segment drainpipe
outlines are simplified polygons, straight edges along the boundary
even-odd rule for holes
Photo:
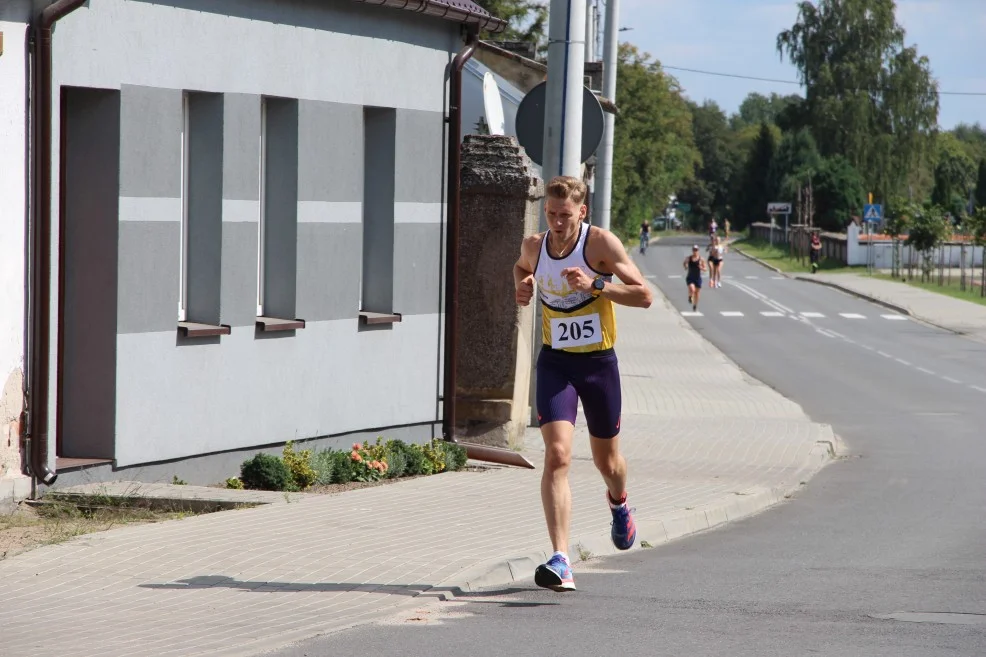
[[[30,370],[27,399],[27,435],[29,468],[33,477],[46,485],[53,485],[58,475],[48,467],[48,432],[50,361],[51,247],[52,50],[52,28],[55,22],[84,4],[87,0],[59,0],[44,8],[33,25],[33,92],[31,96],[31,113],[34,156],[33,160],[30,316],[31,337],[29,349]]]
[[[448,150],[447,219],[448,231],[446,245],[445,317],[444,387],[443,394],[443,436],[445,440],[455,442],[454,434],[456,423],[456,377],[458,329],[459,241],[460,229],[461,165],[461,138],[462,69],[474,53],[479,41],[477,27],[469,26],[465,46],[454,58],[450,68],[448,130]]]

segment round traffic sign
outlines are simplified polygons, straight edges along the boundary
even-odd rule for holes
[[[516,112],[516,131],[518,141],[525,149],[529,157],[539,165],[543,164],[543,148],[546,95],[547,82],[541,82],[524,97]],[[604,125],[604,112],[599,101],[590,89],[583,87],[583,114],[581,148],[581,161],[585,162],[598,148],[602,140]]]

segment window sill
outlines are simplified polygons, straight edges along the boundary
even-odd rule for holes
[[[402,322],[402,315],[395,313],[378,313],[366,311],[360,311],[359,316],[360,324],[371,325],[392,324]]]
[[[231,334],[231,327],[227,325],[215,325],[192,322],[178,322],[178,330],[183,336],[188,338],[205,337],[227,335]]]
[[[287,319],[262,316],[256,317],[256,325],[258,329],[265,332],[286,331],[303,329],[307,326],[304,319]]]

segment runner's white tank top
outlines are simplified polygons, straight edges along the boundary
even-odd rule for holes
[[[616,327],[614,303],[606,298],[571,289],[565,277],[561,273],[565,268],[580,267],[592,278],[601,278],[607,282],[612,282],[613,275],[594,270],[585,257],[585,246],[592,227],[585,223],[580,223],[580,233],[576,243],[570,253],[560,258],[552,257],[548,250],[548,234],[544,234],[535,273],[539,297],[542,303],[542,342],[553,349],[576,353],[587,353],[607,350],[614,348],[616,337]]]

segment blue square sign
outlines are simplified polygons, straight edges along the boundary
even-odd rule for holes
[[[864,204],[863,220],[866,222],[880,222],[882,219],[882,205],[878,204]]]

